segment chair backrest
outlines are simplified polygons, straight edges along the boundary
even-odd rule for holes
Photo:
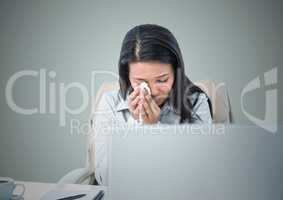
[[[194,83],[203,90],[207,94],[210,99],[212,104],[213,116],[213,122],[216,123],[229,123],[233,122],[232,119],[232,115],[230,102],[228,94],[227,87],[225,83],[216,83],[216,81],[208,80],[202,80]],[[111,83],[104,83],[99,89],[96,95],[95,102],[93,106],[93,114],[96,109],[101,97],[103,93],[119,89],[119,85],[116,81]]]
[[[212,104],[213,116],[213,122],[216,123],[231,123],[233,122],[232,115],[231,106],[227,87],[225,83],[217,83],[216,81],[210,80],[202,80],[194,83],[199,87],[207,94],[210,99]]]

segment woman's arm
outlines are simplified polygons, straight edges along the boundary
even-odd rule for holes
[[[100,185],[107,185],[108,175],[108,155],[107,151],[109,143],[109,139],[110,135],[105,134],[110,132],[106,131],[115,121],[115,115],[114,102],[112,97],[109,92],[102,95],[102,96],[97,106],[96,110],[92,113],[91,122],[91,129],[88,142],[88,156],[89,166],[90,170],[95,173],[95,177],[97,181]]]

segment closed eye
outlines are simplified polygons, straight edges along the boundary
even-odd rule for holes
[[[168,79],[165,79],[161,80],[157,80],[157,83],[163,83],[167,82]]]

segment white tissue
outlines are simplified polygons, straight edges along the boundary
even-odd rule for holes
[[[147,83],[146,82],[142,82],[138,87],[139,87],[141,92],[140,91],[140,96],[141,94],[143,98],[144,98],[143,94],[144,96],[144,91],[147,91],[148,94],[151,94],[150,88],[149,88]],[[140,111],[139,114],[138,124],[143,124],[143,121],[142,114]]]

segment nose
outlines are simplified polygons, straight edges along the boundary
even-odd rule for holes
[[[151,91],[151,95],[154,97],[158,95],[158,88],[154,85],[156,84],[149,84],[149,87]]]

